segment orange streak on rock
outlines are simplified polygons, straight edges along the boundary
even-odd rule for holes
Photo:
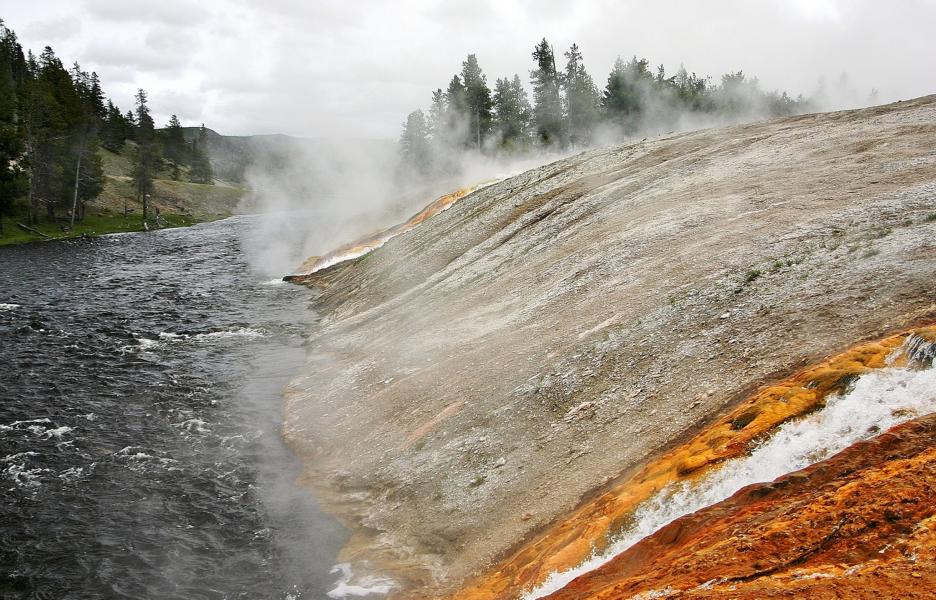
[[[456,402],[451,404],[430,420],[420,426],[409,435],[400,447],[403,450],[407,449],[437,426],[437,425],[463,408],[465,404],[464,402]]]
[[[598,569],[583,575],[549,597],[554,600],[630,598],[640,594],[653,597],[754,599],[767,597],[900,599],[934,597],[936,580],[936,413],[896,427],[872,440],[861,442],[822,462],[769,483],[747,486],[727,500],[676,520]]]
[[[588,501],[566,518],[552,525],[454,596],[458,600],[505,599],[513,598],[543,582],[551,572],[566,570],[578,565],[596,550],[601,551],[607,547],[609,534],[621,530],[638,505],[660,489],[674,482],[698,477],[724,461],[745,454],[753,442],[786,421],[819,408],[829,394],[841,391],[856,377],[872,369],[884,367],[887,359],[911,333],[936,340],[936,325],[890,336],[881,340],[863,344],[799,372],[780,382],[760,388],[747,399],[685,444],[650,462],[636,473],[623,476],[605,492]]]
[[[321,270],[344,261],[356,258],[384,245],[388,241],[394,237],[413,229],[426,220],[442,212],[462,198],[486,184],[481,184],[460,189],[454,192],[441,196],[403,223],[374,233],[346,244],[322,256],[315,256],[308,259],[298,268],[298,274],[287,276],[289,280],[296,281]]]

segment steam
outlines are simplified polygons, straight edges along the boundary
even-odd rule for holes
[[[254,157],[246,172],[246,182],[251,191],[240,208],[245,212],[261,214],[244,243],[246,253],[253,269],[264,276],[281,276],[312,255],[322,253],[353,235],[377,226],[377,213],[390,202],[396,191],[392,185],[395,166],[395,148],[390,142],[349,141],[345,142],[286,138],[281,138]]]
[[[326,594],[330,598],[338,599],[352,597],[360,597],[378,595],[384,596],[399,587],[395,582],[383,577],[366,575],[355,579],[350,564],[342,563],[332,568],[331,573],[340,575],[339,582]]]
[[[604,119],[596,124],[589,143],[581,146],[586,148],[600,147],[665,134],[721,127],[807,113],[863,108],[881,103],[878,89],[859,89],[845,72],[834,78],[820,77],[813,90],[806,95],[792,96],[783,91],[764,89],[759,79],[740,72],[723,75],[720,81],[687,73],[681,65],[674,75],[668,72],[667,77],[681,83],[687,90],[693,83],[705,86],[705,95],[699,100],[702,106],[688,105],[678,97],[678,90],[658,88],[653,79],[632,81],[641,105],[639,112],[627,126]]]
[[[635,59],[614,64],[624,67],[622,85],[629,86],[635,107],[632,112],[607,117],[597,105],[604,78],[596,76],[586,131],[580,138],[566,130],[570,144],[538,145],[531,120],[506,139],[503,127],[495,126],[485,135],[470,135],[478,126],[469,113],[451,107],[439,88],[425,114],[420,110],[410,114],[400,144],[393,140],[315,139],[260,135],[252,141],[253,151],[244,177],[250,192],[240,210],[262,215],[245,245],[254,270],[272,278],[290,273],[312,256],[321,256],[348,243],[403,222],[438,197],[468,186],[517,173],[583,150],[663,134],[721,126],[807,112],[864,106],[878,101],[876,90],[860,91],[845,74],[828,83],[822,78],[809,97],[790,97],[784,92],[763,90],[758,79],[739,72],[725,75],[718,81],[688,73],[681,65],[675,72],[653,71],[648,61]],[[516,78],[507,91],[516,90],[513,109],[530,111],[529,85]],[[569,110],[567,96],[562,97],[563,110]]]
[[[243,242],[252,269],[262,276],[276,278],[292,272],[310,257],[324,255],[345,244],[404,222],[438,197],[456,190],[531,169],[557,157],[548,155],[517,159],[467,153],[459,154],[459,171],[432,179],[410,176],[401,170],[397,144],[389,141],[350,140],[346,141],[299,139],[282,137],[255,155],[246,172],[246,180],[250,193],[240,207],[241,212],[258,214],[258,218]]]

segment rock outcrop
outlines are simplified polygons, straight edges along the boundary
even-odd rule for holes
[[[936,326],[928,326],[889,336],[883,339],[861,344],[829,359],[803,369],[784,379],[764,386],[684,443],[647,462],[642,468],[616,482],[607,489],[523,544],[521,549],[458,592],[457,600],[508,599],[517,597],[519,590],[528,590],[541,583],[553,572],[564,571],[577,566],[594,553],[603,553],[614,535],[632,518],[637,508],[657,492],[675,484],[694,483],[708,472],[718,470],[727,461],[748,455],[757,444],[772,435],[781,424],[821,410],[830,395],[844,393],[854,381],[876,369],[914,364],[930,364],[932,359],[926,356],[917,357],[914,348],[923,346],[927,352],[936,346]]]
[[[801,116],[729,128],[675,134],[581,154],[525,173],[479,191],[363,257],[326,268],[304,279],[315,291],[320,320],[312,327],[308,363],[287,392],[285,436],[306,462],[306,483],[356,531],[342,558],[396,578],[407,597],[438,597],[502,563],[567,515],[688,440],[764,385],[864,341],[936,319],[936,96],[864,110]]]
[[[776,597],[816,598],[864,598],[871,600],[931,598],[936,586],[936,413],[903,424],[869,441],[857,443],[832,458],[769,483],[749,486],[725,501],[672,522],[599,569],[578,578],[548,598],[555,600],[638,598],[711,598],[758,599]]]

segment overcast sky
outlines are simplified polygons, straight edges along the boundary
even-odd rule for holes
[[[586,66],[601,87],[616,56],[640,55],[673,71],[683,62],[689,71],[716,76],[735,69],[759,76],[763,86],[809,95],[822,77],[835,82],[845,71],[850,85],[864,95],[875,86],[882,101],[936,93],[936,0],[650,1],[594,0],[344,1],[322,0],[3,0],[0,15],[17,33],[24,46],[38,52],[49,44],[66,64],[78,59],[84,69],[98,71],[107,93],[126,111],[136,88],[145,87],[159,125],[175,112],[186,125],[203,123],[224,134],[282,133],[318,137],[395,138],[408,111],[428,106],[431,90],[446,85],[467,53],[476,53],[491,85],[497,77],[518,73],[527,81],[533,45],[545,35],[559,55],[574,41],[582,48]]]

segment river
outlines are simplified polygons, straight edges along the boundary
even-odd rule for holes
[[[322,598],[338,577],[330,572],[347,532],[319,510],[308,493],[294,484],[300,465],[279,437],[282,388],[303,362],[304,328],[310,317],[305,288],[283,284],[251,269],[242,245],[257,219],[237,217],[194,227],[0,248],[0,573],[0,596],[42,598]]]

